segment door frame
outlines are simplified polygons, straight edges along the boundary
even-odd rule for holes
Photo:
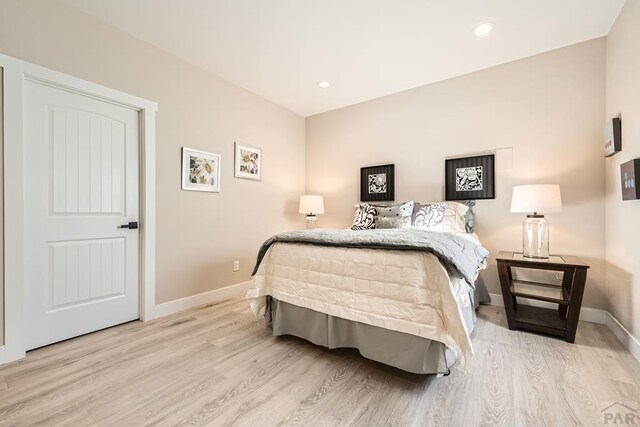
[[[28,260],[24,244],[24,229],[26,225],[23,219],[24,207],[23,197],[25,189],[22,178],[24,170],[23,145],[23,91],[26,80],[36,81],[65,90],[135,109],[139,112],[139,141],[140,229],[139,260],[140,318],[144,321],[154,319],[155,297],[155,276],[156,178],[155,174],[156,144],[155,116],[158,109],[157,103],[58,72],[8,56],[0,54],[0,65],[3,69],[3,101],[4,163],[4,288],[5,293],[4,304],[4,345],[0,346],[0,364],[23,358],[26,354],[24,335],[24,318],[26,301],[24,295],[24,273]],[[16,180],[9,177],[21,177]]]

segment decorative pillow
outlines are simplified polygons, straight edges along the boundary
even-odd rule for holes
[[[446,203],[430,204],[423,205],[415,203],[411,224],[413,228],[423,230],[441,231],[446,209],[447,207]]]
[[[413,201],[398,204],[382,205],[374,205],[376,209],[378,217],[409,217],[412,215],[414,203]]]
[[[446,218],[444,222],[443,220],[444,229],[449,228],[453,232],[458,232],[467,233],[467,214],[470,210],[470,208],[462,203],[452,202],[446,202],[448,206],[448,210],[453,213],[449,215],[450,223],[447,223]],[[447,215],[445,211],[445,219]]]
[[[429,229],[433,231],[453,232],[462,233],[467,233],[472,232],[473,224],[473,219],[472,215],[467,215],[470,211],[469,207],[464,204],[456,202],[432,202],[434,203],[420,204],[416,204],[416,206],[445,205],[444,215],[440,225]],[[417,208],[413,211],[418,212]],[[415,213],[413,217],[415,222]]]
[[[381,206],[376,206],[377,215],[375,222],[375,228],[379,229],[402,228],[411,228],[411,217],[413,210],[414,203],[412,201],[404,203]]]
[[[411,217],[409,216],[407,217],[377,217],[375,227],[377,229],[407,229],[411,228]]]
[[[474,231],[474,216],[472,208],[475,206],[476,202],[474,201],[467,201],[462,203],[465,205],[469,208],[464,216],[465,224],[465,229],[467,233],[473,233]]]
[[[446,205],[445,213],[442,226],[442,231],[449,232],[467,233],[465,216],[469,208],[462,203],[452,202],[444,202]]]
[[[376,208],[366,203],[362,203],[359,207],[356,213],[353,224],[351,228],[353,230],[366,230],[375,228],[376,220]]]

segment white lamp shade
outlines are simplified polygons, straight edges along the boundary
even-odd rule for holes
[[[317,195],[304,195],[300,197],[299,209],[299,213],[304,214],[312,215],[319,214],[324,214],[323,196]]]
[[[549,185],[534,185],[514,186],[511,205],[511,212],[518,213],[547,213],[560,212],[562,209],[560,186],[553,184]]]

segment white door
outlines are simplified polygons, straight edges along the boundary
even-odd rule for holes
[[[25,285],[25,334],[26,348],[31,349],[139,318],[139,234],[136,228],[120,228],[124,224],[138,221],[139,207],[139,146],[138,111],[114,103],[42,83],[26,80],[24,90],[24,114],[25,254],[26,258]]]

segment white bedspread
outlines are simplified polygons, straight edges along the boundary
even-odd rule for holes
[[[425,252],[320,246],[308,244],[288,243],[274,243],[267,252],[253,280],[247,296],[254,314],[259,317],[264,315],[266,307],[266,296],[272,296],[282,301],[335,316],[442,342],[457,353],[463,365],[473,353],[472,347],[460,308],[470,303],[469,297],[470,287],[462,278],[450,276],[436,256]]]

